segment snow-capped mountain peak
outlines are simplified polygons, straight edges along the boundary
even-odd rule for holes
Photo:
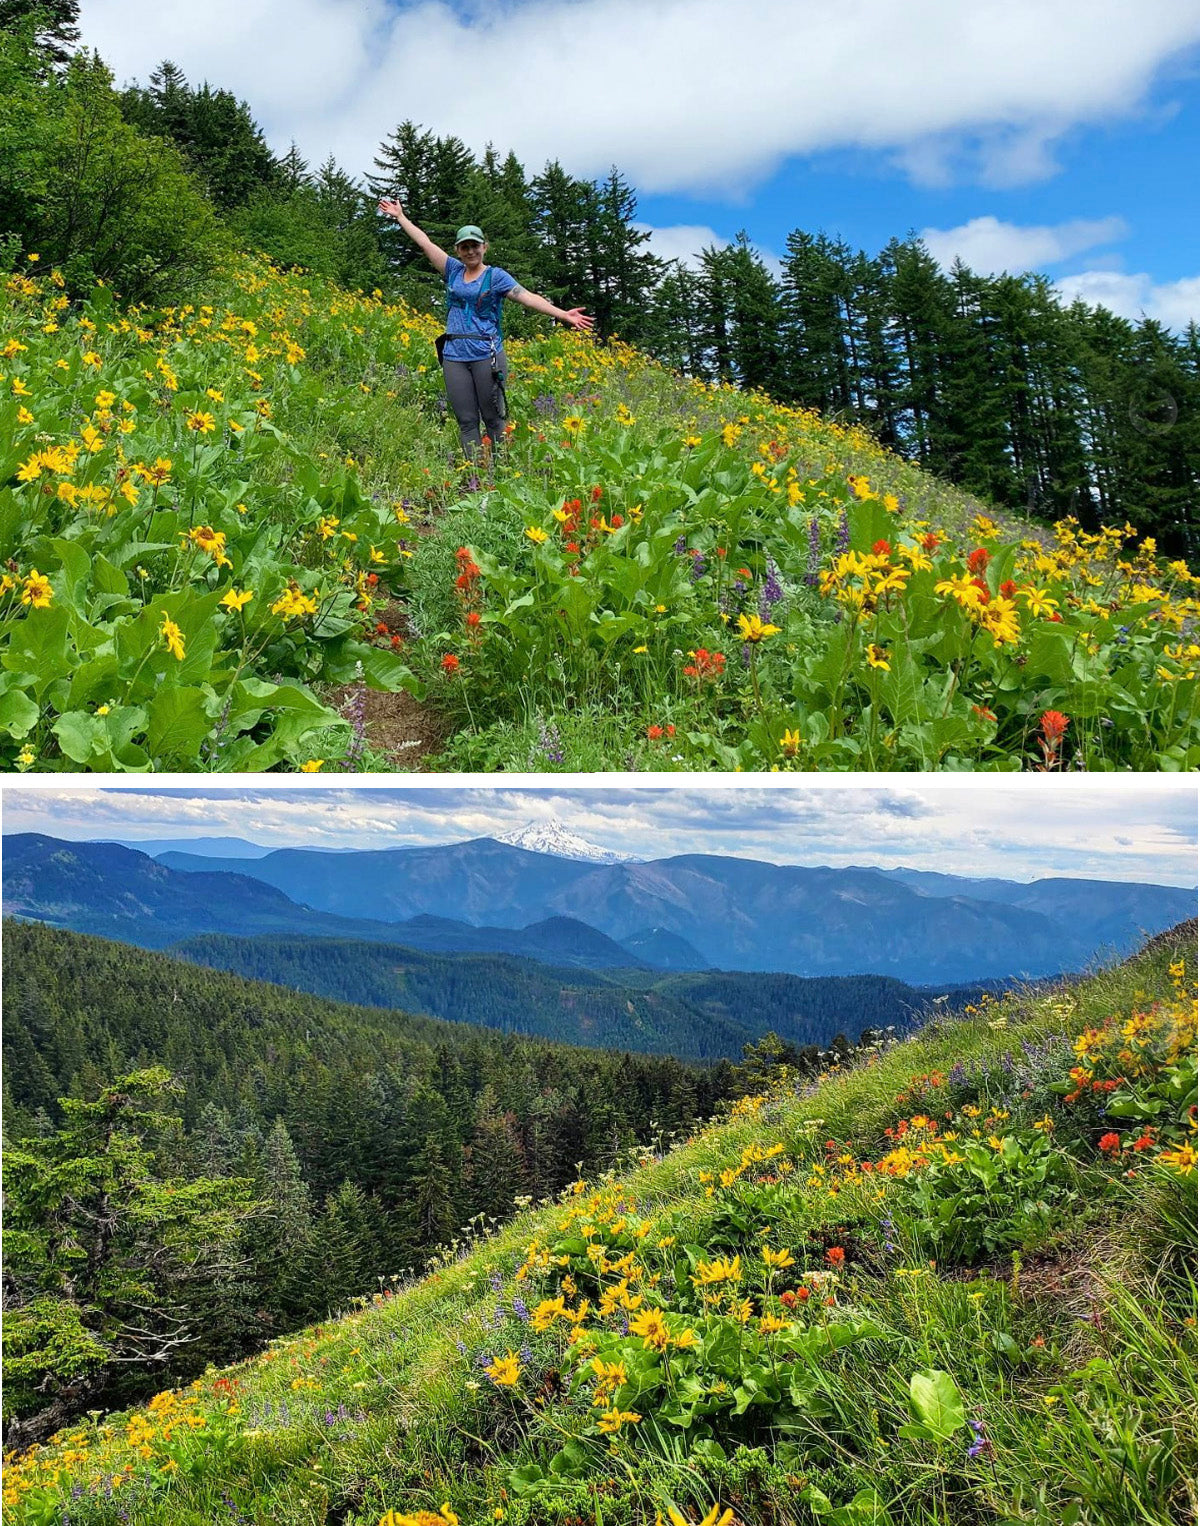
[[[497,837],[497,841],[532,851],[569,859],[600,864],[613,864],[632,861],[632,856],[601,847],[588,841],[570,830],[557,817],[543,822],[533,822]]]

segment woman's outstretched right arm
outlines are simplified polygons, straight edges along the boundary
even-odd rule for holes
[[[446,252],[438,246],[419,228],[407,217],[400,202],[393,199],[381,199],[378,205],[381,213],[396,220],[404,231],[441,274],[445,273],[448,256]]]

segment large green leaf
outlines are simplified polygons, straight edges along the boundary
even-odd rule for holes
[[[211,730],[213,720],[207,708],[212,691],[196,686],[172,686],[160,691],[148,704],[147,746],[152,757],[160,764],[168,761],[182,762],[194,768],[201,743]]]
[[[910,1406],[917,1420],[938,1440],[948,1440],[967,1424],[963,1400],[957,1384],[951,1375],[941,1370],[922,1369],[914,1373],[910,1381]]]

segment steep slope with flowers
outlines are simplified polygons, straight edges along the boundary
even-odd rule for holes
[[[618,342],[602,347],[566,332],[513,344],[508,437],[476,468],[459,461],[432,350],[433,317],[245,260],[196,305],[122,311],[102,286],[81,312],[70,309],[58,275],[13,274],[0,291],[0,763],[21,769],[294,769],[408,767],[431,745],[437,768],[1184,769],[1200,763],[1195,573],[1120,526],[1089,533],[1070,520],[1051,529],[1006,520],[882,450],[865,434],[737,389],[683,380]],[[398,740],[397,716],[408,716],[415,735]]]
[[[552,1526],[744,1526],[972,1526],[981,1522],[1181,1523],[1195,1519],[1196,923],[1163,934],[1128,964],[1067,990],[988,1004],[800,1089],[786,1077],[663,1157],[647,1151],[625,1174],[575,1186],[481,1243],[454,1243],[416,1286],[388,1287],[347,1316],[275,1343],[259,1358],[156,1397],[146,1409],[80,1425],[9,1464],[4,1497],[11,1522],[255,1523],[358,1526]]]

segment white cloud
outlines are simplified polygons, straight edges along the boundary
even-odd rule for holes
[[[686,268],[699,269],[701,251],[706,248],[714,247],[721,250],[732,242],[710,227],[701,225],[675,225],[664,227],[653,227],[647,224],[635,224],[638,229],[650,234],[648,246],[650,252],[664,260],[680,260]]]
[[[576,174],[601,174],[615,162],[642,192],[719,190],[736,198],[788,156],[849,146],[901,155],[915,174],[968,173],[1005,185],[1049,172],[1055,142],[1070,128],[1143,111],[1147,91],[1166,64],[1200,40],[1200,7],[1187,0],[924,0],[860,0],[850,7],[792,0],[534,0],[460,10],[436,0],[393,6],[382,0],[205,0],[82,0],[81,29],[122,78],[142,78],[168,55],[194,80],[208,78],[250,99],[278,150],[294,137],[310,159],[332,151],[352,171],[366,169],[380,140],[404,117],[461,137],[477,151],[489,139],[537,169],[551,157]]]
[[[920,235],[933,257],[947,270],[958,257],[977,273],[1021,272],[1055,264],[1083,252],[1118,241],[1127,236],[1129,229],[1123,218],[1114,216],[1093,220],[1073,220],[1054,225],[1018,225],[989,215],[974,218],[951,229],[925,228]]]
[[[1182,330],[1190,322],[1200,322],[1200,275],[1180,279],[1173,282],[1157,283],[1147,273],[1127,274],[1112,270],[1093,269],[1060,278],[1055,284],[1066,302],[1081,300],[1090,305],[1106,307],[1119,315],[1134,321],[1149,318],[1176,330]]]
[[[705,225],[674,225],[659,227],[637,222],[635,228],[649,234],[648,250],[663,260],[679,259],[686,269],[695,270],[700,268],[700,252],[711,247],[720,250],[730,247],[733,241]],[[778,281],[783,273],[783,264],[780,256],[758,244],[750,243],[750,249],[764,264],[771,275]]]

